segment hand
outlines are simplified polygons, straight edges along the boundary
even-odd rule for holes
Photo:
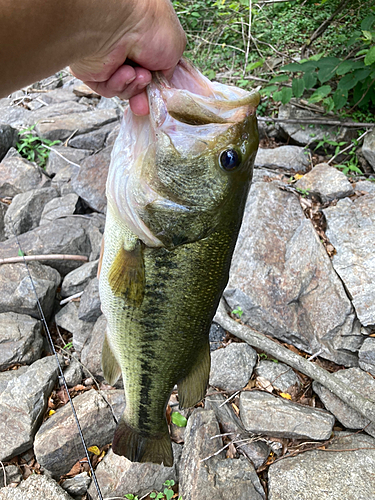
[[[103,38],[105,42],[101,48],[92,55],[78,61],[71,65],[72,73],[101,95],[108,97],[118,96],[129,100],[130,106],[134,113],[140,115],[148,115],[149,109],[145,88],[151,81],[151,71],[162,71],[169,79],[172,75],[175,67],[181,57],[186,45],[186,37],[169,0],[138,0],[133,7],[132,13],[122,20],[119,11],[113,13],[113,24],[107,20],[107,33],[103,33]],[[131,61],[135,62],[138,66],[127,64]],[[128,4],[130,0],[121,0]]]

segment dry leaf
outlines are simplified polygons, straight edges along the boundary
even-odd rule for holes
[[[92,446],[88,448],[88,451],[95,454],[95,455],[99,456],[101,452],[100,453],[100,449],[96,446]]]
[[[51,416],[56,413],[56,411],[52,409],[50,411],[49,409],[48,416]]]
[[[232,402],[232,406],[237,416],[239,416],[239,408],[233,403]]]
[[[236,458],[237,454],[236,448],[235,447],[233,443],[230,443],[227,450],[226,454],[226,458]]]
[[[297,173],[297,174],[294,175],[294,179],[298,180],[302,178],[304,176],[302,175]]]
[[[282,398],[290,400],[292,399],[291,395],[287,393],[283,393],[283,392],[279,394]]]
[[[270,381],[263,377],[260,376],[256,378],[256,385],[260,388],[270,393],[272,393],[274,389]]]

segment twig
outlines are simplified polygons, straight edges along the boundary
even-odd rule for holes
[[[238,391],[237,391],[222,403],[221,403],[219,407],[221,407],[228,403],[231,400],[242,391],[240,390]]]
[[[327,161],[327,164],[329,164],[334,161],[337,157],[348,150],[353,147],[353,143],[350,144],[342,150],[340,151]],[[357,140],[358,143],[365,135],[366,135],[371,131],[369,130],[368,130],[362,134]]]
[[[77,293],[60,301],[60,305],[64,305],[68,303],[74,299],[81,297],[84,292],[85,291],[81,291]]]
[[[76,129],[66,140],[63,144],[63,146],[68,146],[68,143],[71,138],[73,138],[76,133],[77,133],[79,129]]]
[[[343,122],[336,120],[307,119],[288,119],[258,116],[258,121],[267,121],[288,123],[305,124],[313,124],[335,126],[339,126],[361,128],[371,128],[375,127],[375,123],[370,123],[348,122]]]
[[[24,262],[36,261],[57,260],[75,260],[84,262],[88,262],[88,257],[80,255],[56,254],[47,254],[45,255],[36,255],[13,257],[0,259],[0,264],[10,264]]]
[[[6,473],[4,465],[2,461],[0,461],[1,466],[3,470],[4,480],[4,487],[8,486],[7,485],[7,482]]]
[[[78,167],[79,169],[80,167],[81,166],[69,160],[60,153],[55,149],[48,146],[44,144],[43,143],[43,147],[51,151],[52,151],[67,162],[68,163]]]
[[[245,58],[245,63],[243,72],[243,76],[245,76],[246,69],[248,62],[249,53],[250,47],[250,42],[252,38],[251,32],[252,18],[252,0],[249,0],[249,14],[248,33],[248,37],[246,49]]]
[[[187,33],[187,36],[190,36],[195,38],[200,39],[206,43],[217,46],[223,47],[223,45],[226,47],[231,48],[238,51],[242,53],[246,53],[245,52],[244,50],[234,46],[224,43],[220,43],[212,42],[198,35],[194,35]]]
[[[308,359],[307,357],[307,361],[311,361],[320,355],[323,351],[321,348],[319,351],[315,353],[311,356]]]
[[[349,388],[349,387],[331,374],[326,370],[289,350],[284,347],[277,344],[260,333],[249,327],[240,324],[231,319],[227,314],[224,304],[221,302],[215,317],[214,321],[220,324],[223,328],[252,346],[262,350],[318,382],[329,390],[352,408],[371,421],[375,423],[375,403]]]

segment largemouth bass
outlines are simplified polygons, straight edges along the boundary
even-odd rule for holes
[[[260,94],[211,82],[185,61],[180,61],[170,84],[157,72],[148,88],[150,116],[136,117],[128,108],[113,150],[107,185],[107,215],[100,272],[100,297],[108,325],[102,352],[102,366],[105,378],[112,385],[122,373],[127,406],[115,432],[112,446],[114,452],[133,461],[161,463],[172,467],[173,456],[165,412],[170,393],[177,383],[180,408],[192,407],[204,397],[209,378],[210,364],[209,329],[221,295],[227,283],[231,259],[242,219],[246,199],[251,182],[253,165],[258,146],[258,134],[255,113]]]

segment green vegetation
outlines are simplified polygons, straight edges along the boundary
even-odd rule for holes
[[[25,158],[29,161],[36,162],[41,168],[45,168],[50,152],[49,148],[55,145],[60,143],[60,141],[52,141],[45,139],[40,138],[33,133],[35,125],[21,131],[20,130],[20,135],[19,140],[16,145],[16,147],[21,156]]]
[[[173,412],[171,416],[171,420],[176,426],[181,427],[185,427],[187,424],[187,420],[183,415],[178,412]]]
[[[232,314],[237,316],[240,319],[243,314],[243,309],[242,311],[241,307],[237,307],[236,309],[232,310]]]
[[[174,494],[173,487],[176,483],[172,480],[168,480],[163,483],[165,487],[163,491],[164,492],[157,492],[159,493],[153,492],[149,494],[150,498],[157,500],[163,500],[161,499],[171,500]],[[127,494],[126,493],[125,498],[129,500],[139,500],[137,495],[136,497],[132,494]],[[182,500],[182,497],[179,497],[178,500]]]

